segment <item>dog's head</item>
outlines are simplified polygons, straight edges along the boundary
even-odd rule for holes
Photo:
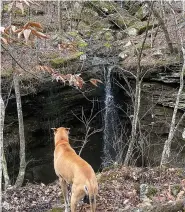
[[[69,134],[70,130],[70,128],[60,127],[58,128],[50,128],[53,130],[55,138],[55,141],[61,140],[65,140],[68,141]]]

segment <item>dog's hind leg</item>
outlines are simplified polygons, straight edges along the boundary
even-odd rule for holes
[[[72,188],[71,203],[71,212],[76,212],[77,205],[80,200],[85,196],[85,193],[81,188],[75,187],[75,189],[73,184]]]
[[[65,212],[70,212],[69,203],[69,198],[67,185],[66,181],[61,178],[59,178],[61,187],[63,194],[65,205]]]

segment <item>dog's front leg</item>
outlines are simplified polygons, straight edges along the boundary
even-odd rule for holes
[[[67,185],[66,181],[61,178],[59,178],[61,186],[61,187],[63,194],[65,205],[65,212],[70,212],[69,203],[69,198]]]

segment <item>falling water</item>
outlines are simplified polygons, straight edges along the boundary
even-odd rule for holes
[[[114,98],[112,91],[111,76],[112,67],[107,67],[109,68],[105,69],[104,76],[105,74],[105,106],[104,125],[104,145],[103,149],[104,153],[103,160],[103,167],[106,167],[112,164],[116,161],[116,150],[117,152],[116,142],[118,135],[118,116],[115,105]]]

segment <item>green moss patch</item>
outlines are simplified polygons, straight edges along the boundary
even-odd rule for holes
[[[82,55],[85,53],[83,52],[77,52],[75,53],[70,55],[66,57],[61,57],[55,58],[50,61],[51,65],[53,68],[57,68],[61,67],[71,61],[73,61],[77,59]]]

